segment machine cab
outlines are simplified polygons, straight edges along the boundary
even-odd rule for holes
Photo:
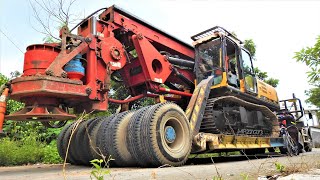
[[[193,36],[192,39],[196,42],[194,42],[196,54],[195,57],[195,70],[198,83],[199,82],[204,79],[210,76],[214,76],[213,87],[223,87],[228,86],[250,94],[257,94],[257,82],[254,73],[254,69],[252,63],[252,59],[250,54],[247,50],[240,46],[242,42],[235,37],[230,33],[224,29],[218,26]]]

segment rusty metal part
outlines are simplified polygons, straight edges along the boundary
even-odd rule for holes
[[[71,114],[66,113],[64,110],[58,107],[50,106],[35,105],[33,106],[28,106],[17,112],[6,116],[6,119],[12,120],[23,121],[61,121],[68,120],[76,118],[76,116]]]
[[[64,126],[69,121],[67,120],[63,121],[44,121],[40,122],[46,127],[51,128],[60,128]]]
[[[63,98],[71,100],[75,98],[79,101],[80,100],[84,100],[88,98],[85,90],[86,86],[82,85],[82,82],[80,81],[71,80],[66,78],[61,78],[50,76],[30,76],[26,77],[20,77],[15,79],[11,81],[12,92],[10,97],[15,100],[22,101],[24,97],[48,97]]]

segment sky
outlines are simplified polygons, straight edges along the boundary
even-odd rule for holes
[[[314,45],[317,36],[320,35],[320,1],[312,0],[271,0],[267,1],[259,0],[163,0],[118,0],[114,1],[108,0],[77,0],[71,10],[82,17],[90,14],[95,10],[115,4],[150,23],[155,26],[184,41],[191,44],[191,36],[214,26],[218,25],[236,33],[239,39],[243,40],[252,38],[256,45],[256,60],[252,63],[263,71],[267,71],[269,76],[281,80],[277,88],[279,99],[286,99],[292,97],[292,92],[303,101],[307,98],[304,92],[312,87],[308,84],[307,73],[308,69],[304,64],[296,62],[293,58],[295,53],[305,47]],[[37,26],[37,22],[33,16],[33,12],[28,0],[0,0],[0,73],[10,76],[10,72],[17,70],[21,72],[23,69],[23,62],[25,49],[29,45],[43,42],[44,35],[35,30]]]

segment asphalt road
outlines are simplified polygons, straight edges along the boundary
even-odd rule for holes
[[[279,174],[275,167],[275,163],[278,162],[291,171],[305,171],[313,167],[320,167],[320,149],[314,149],[313,152],[300,154],[299,156],[293,157],[270,157],[258,159],[252,156],[250,160],[246,158],[234,158],[238,161],[233,161],[229,158],[226,162],[225,160],[213,159],[214,163],[206,161],[204,164],[197,162],[196,166],[191,164],[180,167],[143,168],[110,168],[111,174],[105,176],[105,179],[140,179],[181,179],[185,180],[192,179],[212,179],[221,175],[223,179],[243,179],[247,176],[251,179],[257,179],[258,177]],[[42,164],[38,165],[34,165],[11,167],[0,167],[0,180],[12,180],[23,179],[41,180],[66,179],[73,180],[90,179],[90,173],[93,169],[90,167],[67,165],[66,170],[64,175],[62,168],[62,165],[45,165]]]

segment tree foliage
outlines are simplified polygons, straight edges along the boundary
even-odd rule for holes
[[[248,39],[244,41],[244,48],[248,50],[253,58],[254,57],[255,57],[256,50],[256,46],[252,39]]]
[[[111,90],[110,97],[116,99],[125,99],[129,97],[130,93],[128,88],[121,82],[112,81],[111,84]],[[138,109],[145,106],[155,104],[155,102],[153,98],[143,98],[138,100],[133,102],[134,103],[129,103],[130,109]],[[120,106],[117,104],[110,104],[109,109],[113,114],[117,109]]]
[[[255,75],[266,83],[276,88],[279,83],[279,79],[276,79],[268,76],[268,73],[261,70],[257,67],[255,67],[254,70]],[[256,46],[253,40],[251,39],[249,39],[244,41],[244,46],[250,53],[254,60],[255,60]]]
[[[306,91],[306,95],[308,96],[307,102],[311,103],[318,107],[320,107],[320,36],[318,36],[316,40],[316,43],[311,47],[307,47],[302,49],[298,52],[296,52],[294,58],[295,58],[297,62],[302,62],[306,64],[310,69],[308,73],[309,82],[315,87],[311,89]]]
[[[306,95],[310,96],[309,97],[307,100],[307,102],[311,103],[318,107],[320,107],[320,86],[313,88],[307,91],[306,90]]]
[[[276,79],[268,76],[268,73],[260,70],[258,67],[255,67],[254,70],[255,74],[258,78],[262,80],[266,83],[274,87],[278,87],[277,86],[279,83],[279,79]]]
[[[309,80],[312,84],[313,83],[319,84],[320,80],[320,36],[318,36],[316,43],[311,47],[307,47],[302,49],[298,52],[296,52],[294,57],[298,62],[302,62],[306,64],[310,69],[310,70],[308,73]]]
[[[263,81],[270,85],[274,87],[277,87],[279,83],[279,79],[271,78],[269,78]]]

